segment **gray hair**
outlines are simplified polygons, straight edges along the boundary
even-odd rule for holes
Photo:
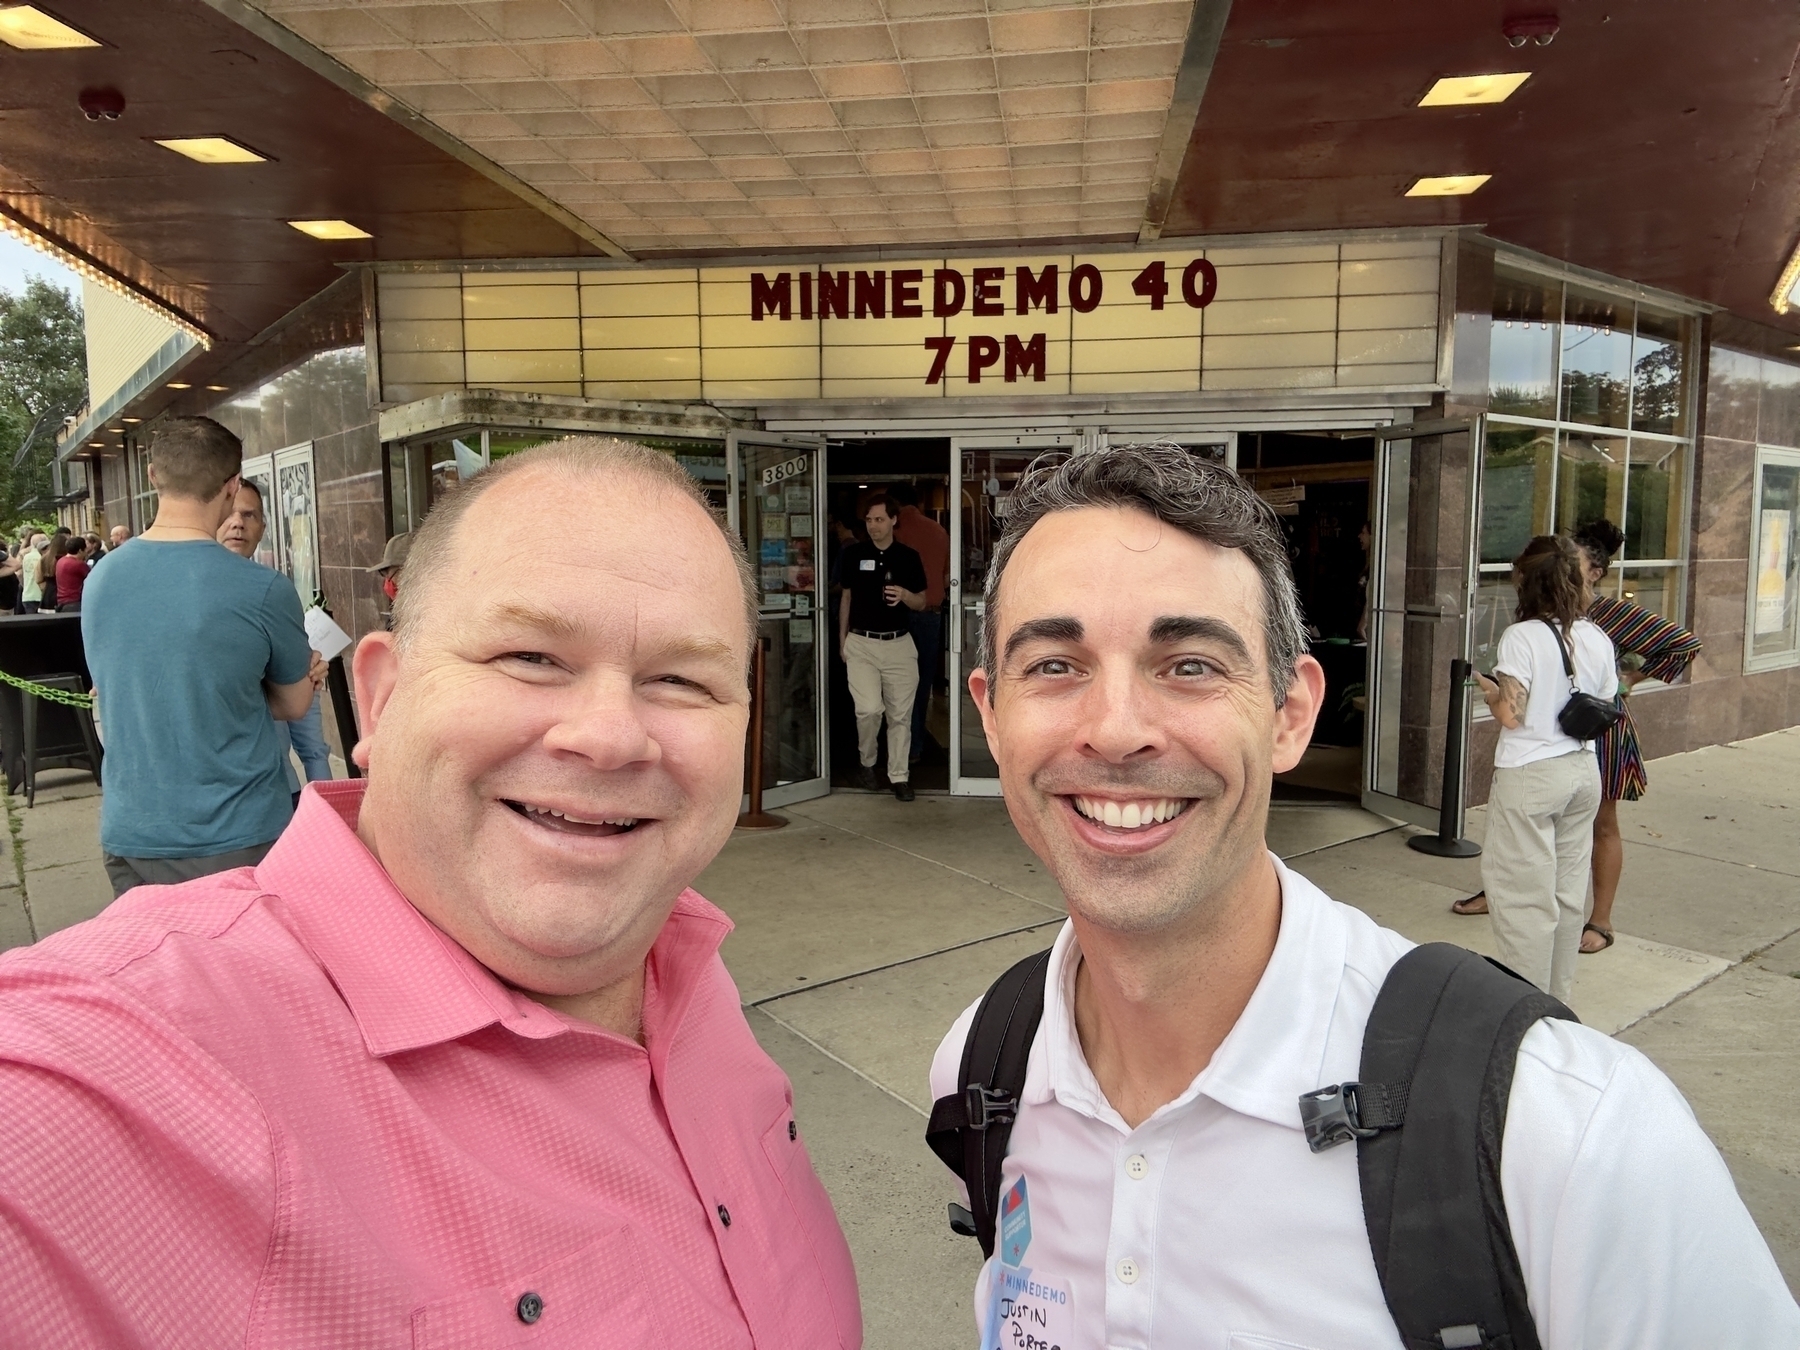
[[[989,676],[990,701],[997,671],[999,623],[998,593],[1006,566],[1021,540],[1039,520],[1052,513],[1091,507],[1125,507],[1139,510],[1217,547],[1242,551],[1260,573],[1264,594],[1264,644],[1276,707],[1284,704],[1297,660],[1306,648],[1305,628],[1284,537],[1274,511],[1234,472],[1169,441],[1116,445],[1081,455],[1055,451],[1037,457],[1019,479],[1009,498],[1005,525],[986,576],[981,661]]]
[[[630,477],[663,485],[700,506],[718,527],[730,551],[739,579],[749,642],[755,643],[758,632],[758,587],[742,540],[718,517],[697,481],[670,455],[618,437],[585,435],[568,437],[517,452],[476,474],[437,502],[413,533],[406,564],[399,575],[393,610],[393,627],[398,644],[405,647],[418,621],[422,595],[453,554],[454,535],[463,516],[480,496],[513,474],[542,467],[567,476]],[[654,554],[645,558],[646,567],[656,566]]]

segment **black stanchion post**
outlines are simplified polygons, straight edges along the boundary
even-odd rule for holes
[[[361,770],[350,756],[359,736],[345,666],[341,655],[332,658],[328,663],[327,687],[344,752],[347,774],[352,779],[362,777]]]
[[[1472,667],[1468,660],[1452,659],[1449,698],[1449,712],[1444,759],[1438,834],[1413,836],[1406,841],[1412,849],[1437,857],[1467,858],[1480,856],[1482,847],[1462,837],[1467,745],[1467,699]]]

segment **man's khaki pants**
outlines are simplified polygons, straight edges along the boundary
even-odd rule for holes
[[[1488,806],[1488,822],[1481,869],[1500,960],[1530,982],[1566,1003],[1570,996],[1586,909],[1593,825],[1602,793],[1595,755],[1583,750],[1513,768],[1496,768]]]
[[[895,784],[908,781],[912,708],[919,681],[918,650],[910,634],[890,640],[872,639],[852,632],[845,637],[843,648],[849,686],[855,708],[860,763],[866,768],[876,764],[880,727],[885,712],[888,725],[888,777]]]

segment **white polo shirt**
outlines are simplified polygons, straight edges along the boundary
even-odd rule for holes
[[[1068,1292],[1066,1311],[1053,1308],[1050,1329],[1068,1328],[1062,1350],[1392,1350],[1402,1344],[1381,1294],[1364,1225],[1354,1145],[1309,1152],[1296,1105],[1302,1092],[1358,1077],[1363,1029],[1387,970],[1413,945],[1276,862],[1284,899],[1278,939],[1269,964],[1239,1020],[1191,1087],[1132,1131],[1109,1104],[1086,1063],[1072,1020],[1074,975],[1081,956],[1069,924],[1059,934],[1047,972],[1046,1002],[1003,1172],[1002,1197],[1024,1177],[1029,1243],[1020,1262],[1045,1289]],[[1515,1074],[1503,1144],[1502,1191],[1544,1350],[1800,1346],[1800,1313],[1720,1158],[1673,1084],[1638,1051],[1577,1023],[1542,1021],[1526,1033]],[[940,1044],[930,1073],[933,1098],[954,1092],[972,1006]],[[986,1319],[999,1254],[983,1267],[974,1298],[978,1329]]]

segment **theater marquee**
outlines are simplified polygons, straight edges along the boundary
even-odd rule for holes
[[[378,275],[376,326],[384,400],[393,404],[464,387],[626,399],[748,401],[1194,392],[1269,389],[1417,389],[1437,383],[1440,242],[1432,238],[1011,257],[775,263],[752,267],[603,268],[575,271],[388,271]]]

